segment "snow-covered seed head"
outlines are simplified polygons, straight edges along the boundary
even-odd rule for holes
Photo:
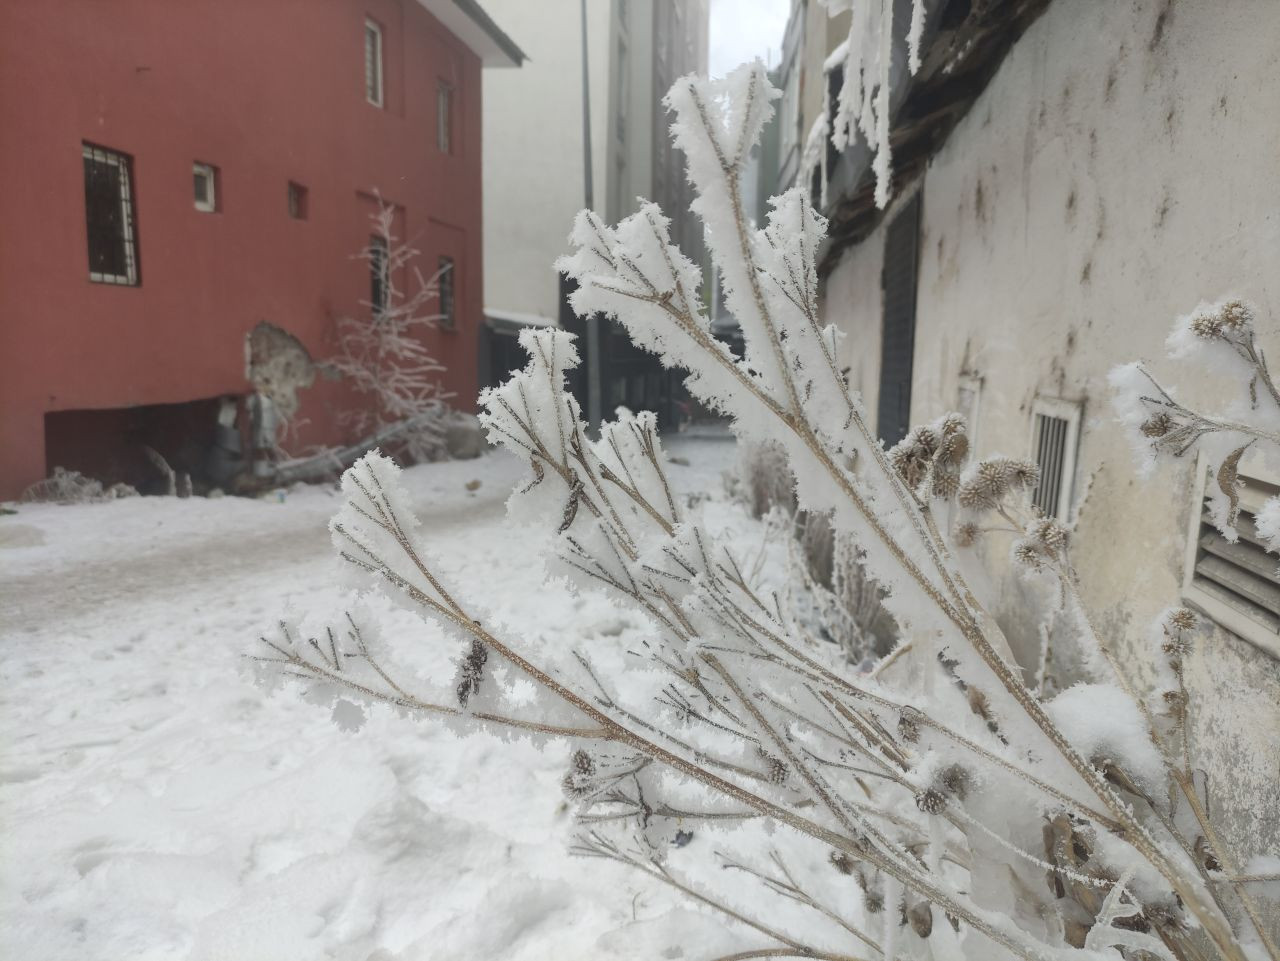
[[[765,775],[770,783],[777,785],[785,784],[789,773],[789,769],[785,762],[777,757],[760,750],[761,755],[766,764]]]
[[[877,891],[866,891],[864,895],[864,907],[868,914],[877,914],[884,910],[884,899],[882,894]]]
[[[473,640],[470,650],[461,663],[459,669],[459,679],[456,686],[456,695],[460,706],[465,708],[471,697],[479,692],[483,670],[488,658],[488,652],[486,646],[478,640]]]
[[[1178,719],[1185,710],[1187,698],[1181,690],[1169,689],[1162,692],[1161,696],[1170,715]]]
[[[1217,314],[1202,313],[1192,317],[1190,323],[1190,329],[1197,336],[1207,340],[1212,339],[1218,339],[1223,336],[1224,328],[1221,316]]]
[[[844,875],[853,875],[855,867],[855,862],[847,853],[839,851],[832,851],[829,856],[829,861],[834,868],[840,873]]]
[[[918,713],[914,708],[904,707],[900,713],[897,726],[899,736],[905,741],[913,743],[919,740],[920,728]]]
[[[1045,565],[1046,557],[1040,547],[1034,540],[1022,539],[1015,543],[1013,547],[1013,557],[1016,562],[1034,571],[1042,571]]]
[[[938,786],[944,791],[960,800],[964,800],[971,784],[971,776],[967,769],[957,764],[952,764],[942,771],[938,780]]]
[[[957,494],[960,484],[958,474],[951,470],[935,470],[933,481],[933,496],[943,499],[949,499]]]
[[[1175,425],[1172,417],[1166,411],[1158,411],[1140,425],[1139,429],[1144,436],[1154,439],[1164,436],[1170,432]]]
[[[1030,524],[1026,532],[1029,538],[1042,548],[1046,554],[1052,557],[1057,557],[1067,545],[1069,532],[1067,528],[1052,518],[1040,518]]]
[[[981,535],[981,529],[977,524],[970,522],[959,523],[954,532],[953,539],[955,544],[960,547],[970,547],[975,543]]]
[[[594,776],[597,770],[595,761],[585,750],[579,749],[573,752],[570,759],[570,767],[563,777],[561,783],[562,790],[567,797],[573,800],[578,800],[590,793],[595,787]]]
[[[915,803],[922,812],[932,815],[941,814],[945,809],[948,802],[946,797],[940,790],[930,788],[915,794]]]
[[[889,451],[889,458],[893,466],[909,487],[915,489],[924,480],[938,447],[938,438],[930,428],[921,426],[911,430],[906,437]]]
[[[594,759],[584,750],[579,749],[574,751],[571,757],[571,763],[572,769],[575,773],[587,776],[595,774],[596,766]]]
[[[932,931],[933,923],[931,904],[927,901],[920,901],[909,908],[906,912],[907,921],[917,936],[923,939],[929,937]]]
[[[1195,612],[1187,608],[1177,608],[1169,612],[1166,621],[1167,627],[1177,631],[1186,631],[1195,629],[1200,622]]]
[[[1237,300],[1233,300],[1224,305],[1220,315],[1224,328],[1236,332],[1244,332],[1252,328],[1255,317],[1254,309],[1247,303]]]

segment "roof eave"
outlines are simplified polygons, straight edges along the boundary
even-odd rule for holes
[[[480,58],[483,67],[508,68],[519,68],[527,58],[521,49],[493,20],[476,0],[417,0],[420,4],[434,16]]]

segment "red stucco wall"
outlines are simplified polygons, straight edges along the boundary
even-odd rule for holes
[[[369,290],[368,266],[351,256],[367,242],[370,191],[404,208],[402,222],[428,276],[441,255],[454,257],[458,329],[426,334],[459,406],[472,409],[476,390],[476,342],[481,313],[480,62],[414,0],[7,0],[0,4],[0,442],[0,497],[11,497],[46,473],[42,422],[45,412],[167,403],[245,392],[243,335],[262,319],[297,334],[318,360],[332,352],[333,314],[356,311]],[[132,155],[142,285],[120,288],[88,280],[81,141]],[[363,26],[367,15],[384,25],[386,109],[365,102],[363,80]],[[323,384],[302,397],[307,441],[339,439],[332,418],[335,389]],[[219,213],[201,213],[192,206],[192,162],[220,167]],[[453,154],[441,154],[436,147],[436,93],[439,78],[454,84]],[[290,179],[309,188],[309,219],[290,219],[286,199]]]

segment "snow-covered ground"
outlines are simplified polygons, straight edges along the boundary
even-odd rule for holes
[[[342,732],[327,711],[284,692],[269,696],[252,683],[243,656],[287,609],[304,610],[334,590],[338,577],[325,526],[339,499],[325,488],[306,488],[269,500],[134,499],[84,507],[25,506],[0,522],[0,957],[26,961],[198,959],[484,959],[691,959],[728,951],[739,941],[719,920],[684,905],[677,893],[611,864],[573,859],[564,850],[571,823],[559,789],[568,749],[562,744],[543,753],[482,734],[458,738],[437,725],[376,710],[358,732]],[[488,601],[493,619],[581,638],[644,629],[640,619],[592,596],[572,598],[544,588],[531,546],[504,524],[504,500],[526,469],[510,455],[494,452],[480,460],[418,467],[405,474],[429,542],[452,578]],[[763,543],[763,530],[725,497],[721,474],[735,458],[728,437],[682,435],[669,441],[673,484],[685,494],[709,494],[708,523],[733,529],[744,545]]]

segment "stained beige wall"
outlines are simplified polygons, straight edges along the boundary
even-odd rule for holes
[[[1280,5],[1264,0],[1208,2],[1056,0],[1023,37],[923,177],[923,211],[912,414],[919,423],[957,406],[959,377],[965,368],[984,379],[978,413],[979,454],[1029,455],[1032,401],[1039,393],[1079,401],[1084,413],[1075,496],[1093,478],[1075,541],[1083,591],[1103,636],[1122,650],[1135,676],[1147,674],[1145,629],[1162,608],[1179,602],[1188,518],[1193,505],[1190,464],[1142,482],[1135,475],[1127,443],[1111,420],[1105,375],[1114,364],[1142,357],[1163,378],[1181,382],[1190,401],[1212,401],[1225,386],[1187,373],[1162,355],[1171,321],[1203,300],[1239,293],[1260,305],[1264,342],[1280,355],[1280,43]],[[1240,638],[1218,630],[1189,665],[1195,700],[1195,751],[1210,776],[1210,792],[1236,851],[1244,856],[1280,851],[1280,662]],[[848,333],[844,359],[874,412],[880,352],[882,228],[843,257],[825,285],[825,312]],[[1029,588],[1007,575],[1007,543],[987,548],[987,563],[1000,577],[998,608],[1011,635],[1035,636],[1025,617]]]

